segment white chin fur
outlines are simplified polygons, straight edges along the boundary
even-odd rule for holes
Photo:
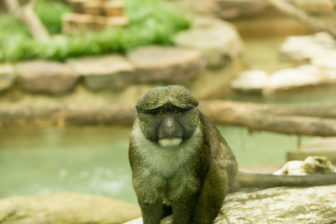
[[[165,139],[161,139],[159,140],[159,144],[164,147],[175,147],[181,144],[182,140],[182,138],[167,138]]]

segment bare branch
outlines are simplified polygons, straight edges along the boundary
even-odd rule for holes
[[[19,2],[16,0],[5,0],[6,5],[10,13],[23,22],[28,28],[33,37],[38,40],[44,40],[49,39],[49,34],[48,32],[36,14],[34,10],[34,8],[37,2],[37,0],[31,0],[24,9],[21,8]]]
[[[304,11],[287,2],[283,0],[268,0],[271,5],[272,5],[281,11],[291,16],[296,18],[302,22],[309,25],[314,28],[320,31],[324,31],[329,33],[330,34],[335,38],[336,38],[336,31],[333,27],[329,26],[322,21],[318,19],[311,16]]]

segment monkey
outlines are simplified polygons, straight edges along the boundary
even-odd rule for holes
[[[136,116],[130,136],[129,151],[129,160],[132,172],[132,183],[140,206],[144,224],[159,224],[161,219],[172,214],[174,224],[212,224],[219,211],[227,193],[246,187],[263,188],[277,186],[300,186],[332,184],[336,184],[336,176],[320,175],[310,175],[302,177],[298,181],[298,177],[261,174],[240,173],[234,154],[216,127],[198,108],[198,102],[184,86],[178,85],[169,85],[171,86],[156,87],[149,90],[136,102]]]

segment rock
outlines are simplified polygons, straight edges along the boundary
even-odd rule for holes
[[[319,57],[314,57],[311,59],[311,63],[316,66],[317,66],[326,70],[330,70],[330,72],[334,71],[336,74],[336,51],[330,52],[330,51],[326,53],[318,56]]]
[[[131,84],[134,80],[134,68],[132,64],[125,58],[121,56],[117,55],[104,55],[106,56],[85,57],[77,59],[72,59],[67,61],[68,65],[75,69],[79,75],[83,76],[85,84],[89,89],[94,90],[105,90],[118,89],[123,88]]]
[[[260,70],[252,70],[244,72],[240,75],[240,76],[231,83],[231,88],[236,91],[240,92],[249,93],[261,93],[267,81],[268,77],[268,73],[264,71]]]
[[[134,65],[136,69],[136,82],[141,83],[181,83],[185,82],[198,75],[204,68],[201,55],[198,51],[179,48],[177,47],[147,46],[149,47],[141,47],[134,50],[130,51],[127,57]]]
[[[55,194],[36,196],[11,197],[0,200],[0,223],[7,224],[44,224],[67,223],[122,223],[140,216],[140,211],[138,207],[127,203],[100,196],[92,196],[73,193],[60,193]]]
[[[334,10],[334,4],[333,0],[291,0],[292,3],[298,7],[302,9],[311,13],[319,13],[317,14],[332,13]]]
[[[297,175],[318,174],[327,174],[336,173],[336,169],[335,168],[327,157],[319,156],[309,156],[303,161],[299,160],[295,160],[289,161],[280,169],[274,172],[273,173],[273,174],[278,175]]]
[[[330,53],[332,52],[336,52],[336,42],[330,34],[322,32],[313,35],[303,36],[294,36],[287,38],[285,42],[282,45],[280,51],[290,58],[294,60],[300,61],[307,60],[311,60]]]
[[[336,84],[336,75],[332,72],[318,67],[313,65],[305,65],[294,68],[284,69],[276,72],[271,75],[267,81],[263,90],[263,94],[268,95],[275,94],[279,92],[286,91],[296,90],[304,87],[319,86],[317,85]]]
[[[242,224],[257,223],[275,223],[279,224],[296,223],[304,224],[321,223],[334,223],[336,215],[336,186],[334,185],[329,186],[302,188],[287,188],[283,187],[266,189],[254,192],[239,192],[228,195],[223,206],[221,211],[215,224],[229,224],[238,223]]]
[[[174,38],[174,42],[177,46],[182,47],[193,49],[200,51],[206,60],[208,67],[218,67],[227,64],[229,59],[233,59],[237,57],[242,53],[243,49],[243,44],[241,39],[236,29],[230,23],[211,18],[200,18],[195,20],[192,28],[188,30],[178,33]]]
[[[41,60],[36,60],[34,61],[22,62],[16,65],[17,72],[19,81],[25,90],[32,92],[39,93],[48,93],[55,94],[64,93],[69,91],[74,88],[79,79],[78,75],[73,69],[66,65],[61,63]]]
[[[14,84],[15,78],[14,70],[12,66],[8,64],[4,64],[0,65],[0,91],[3,91],[8,89]]]
[[[329,223],[335,223],[336,218],[336,188],[335,184],[330,186],[300,188],[294,188],[280,187],[250,192],[238,192],[230,194],[227,196],[223,205],[221,211],[218,215],[214,224],[245,224],[256,223],[260,224],[269,223],[279,224],[298,223],[302,224]],[[142,224],[142,219],[138,219],[126,224]],[[161,224],[165,223],[171,223],[169,222],[161,222]]]

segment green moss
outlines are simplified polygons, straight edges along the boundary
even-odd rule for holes
[[[105,30],[101,32],[91,32],[84,34],[75,34],[71,36],[58,38],[53,38],[44,42],[39,42],[33,39],[24,25],[19,21],[9,15],[0,15],[0,61],[13,61],[37,58],[57,60],[65,60],[66,58],[115,52],[123,53],[130,49],[140,46],[154,44],[167,45],[172,44],[172,39],[175,33],[190,26],[190,22],[186,16],[174,8],[168,7],[163,1],[155,0],[125,0],[126,6],[126,13],[131,22],[125,29],[115,29]],[[70,11],[69,7],[60,2],[53,2],[45,0],[39,0],[36,9],[38,15],[43,23],[51,34],[57,34],[61,32],[61,16]]]

